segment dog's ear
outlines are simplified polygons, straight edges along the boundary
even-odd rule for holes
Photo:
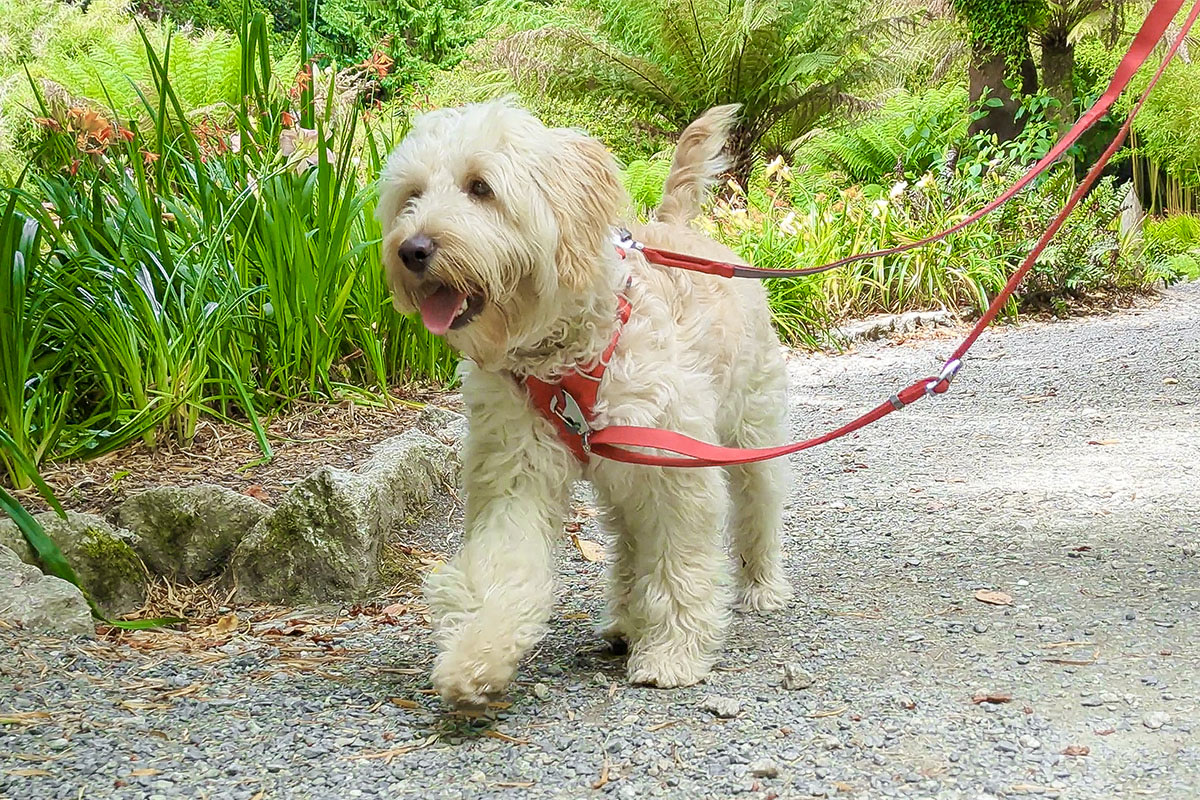
[[[559,230],[556,258],[561,284],[572,290],[584,290],[590,283],[591,273],[598,257],[610,243],[611,231],[625,209],[626,199],[615,160],[600,142],[574,131],[556,130],[561,144],[551,156],[547,172],[545,190]]]

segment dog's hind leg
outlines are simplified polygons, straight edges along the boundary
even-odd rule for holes
[[[595,480],[604,502],[619,505],[635,550],[636,574],[625,603],[623,618],[630,650],[627,668],[630,682],[672,687],[691,685],[705,678],[717,656],[729,621],[727,567],[720,528],[727,509],[727,493],[723,474],[715,469],[683,470],[636,468],[605,464],[596,469]]]
[[[608,567],[608,602],[607,619],[601,629],[601,636],[608,642],[614,654],[623,655],[627,652],[632,626],[628,618],[629,598],[637,576],[636,565],[636,542],[619,508],[605,504],[602,513],[603,522],[613,544],[612,558]]]
[[[793,593],[783,573],[780,534],[781,513],[785,482],[789,473],[785,462],[774,461],[730,467],[730,482],[732,502],[731,535],[737,566],[738,587],[737,607],[745,611],[768,612],[784,607]]]
[[[731,504],[730,534],[737,571],[738,587],[737,605],[741,610],[761,612],[776,610],[785,606],[792,593],[783,571],[781,538],[782,510],[791,472],[784,459],[767,461],[729,467]],[[786,393],[786,373],[782,360],[772,358],[752,375],[751,385],[740,397],[740,416],[730,423],[730,443],[739,447],[763,447],[785,443]]]

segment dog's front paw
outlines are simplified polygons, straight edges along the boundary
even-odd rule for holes
[[[431,675],[433,686],[445,703],[455,708],[468,709],[482,709],[489,703],[501,697],[514,677],[516,667],[506,662],[493,662],[477,654],[461,655],[453,651],[445,651],[438,656]]]
[[[658,648],[648,651],[635,649],[628,661],[627,672],[630,683],[655,686],[661,688],[675,688],[695,685],[706,678],[711,668],[709,660],[678,649]]]
[[[792,587],[781,577],[752,582],[739,590],[736,606],[740,611],[764,614],[784,608],[793,596]]]

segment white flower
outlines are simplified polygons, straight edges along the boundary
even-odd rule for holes
[[[932,173],[926,172],[919,180],[916,184],[917,188],[924,191],[933,187],[935,183]]]
[[[793,211],[789,211],[785,217],[779,222],[779,229],[785,234],[793,236],[797,234],[798,230],[795,222],[796,216]]]
[[[896,199],[900,197],[908,187],[908,183],[902,180],[895,183],[892,187],[889,193],[889,197],[892,199]]]
[[[764,176],[768,181],[777,173],[786,166],[781,155],[777,155],[764,169]]]

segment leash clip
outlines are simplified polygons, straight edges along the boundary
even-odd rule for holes
[[[561,421],[571,433],[583,437],[586,446],[586,440],[591,428],[577,402],[571,394],[564,390],[560,390],[558,394],[551,397],[549,407],[550,411]]]
[[[623,227],[613,229],[612,240],[617,248],[625,251],[634,250],[642,250],[645,246],[633,238],[631,231]]]
[[[960,358],[953,358],[945,363],[941,371],[937,377],[929,380],[925,388],[925,394],[930,397],[943,393],[946,391],[961,367],[962,363]],[[947,387],[939,391],[937,387],[944,383]]]

